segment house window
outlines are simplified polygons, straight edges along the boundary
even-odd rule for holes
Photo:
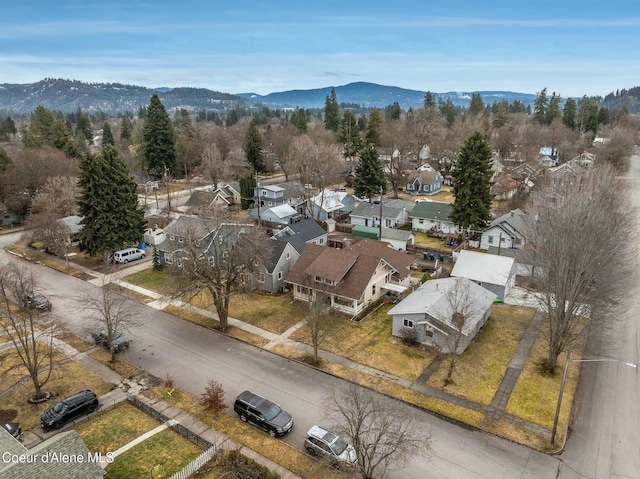
[[[315,281],[318,282],[322,282],[323,278],[320,276],[315,276]]]
[[[428,337],[433,337],[434,330],[432,326],[430,324],[426,324],[425,327],[425,336]]]
[[[183,243],[184,239],[182,236],[179,236],[178,235],[177,240],[179,243]]]
[[[372,287],[372,295],[375,296],[376,294],[376,284],[373,284]]]
[[[324,244],[324,238],[320,238],[319,241],[318,245],[319,244],[321,245]]]
[[[259,273],[258,276],[258,281],[262,283],[266,282],[265,281],[265,274],[263,273]]]
[[[410,320],[403,318],[403,326],[409,328],[414,328],[414,322],[411,320]]]
[[[173,262],[172,254],[168,252],[165,252],[164,255],[164,260],[166,264],[172,264]]]
[[[494,240],[493,236],[488,236],[488,240],[487,238],[488,244],[493,244],[493,240]]]
[[[209,256],[208,260],[210,268],[211,267],[213,267],[215,263],[214,257],[213,256]]]
[[[286,260],[289,260],[290,258],[290,254],[291,253],[287,252],[285,258],[286,256]]]
[[[419,224],[424,224],[424,219],[420,218],[419,220]]]
[[[175,236],[174,235],[170,235],[169,237],[170,241],[174,241],[175,240]]]
[[[277,277],[278,280],[282,280],[283,276],[282,271],[279,271]]]
[[[267,196],[267,192],[266,190],[262,190],[262,196]]]

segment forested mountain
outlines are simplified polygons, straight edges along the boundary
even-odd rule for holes
[[[155,89],[139,86],[114,83],[87,83],[73,80],[55,79],[45,79],[33,84],[0,84],[0,111],[30,114],[38,105],[55,111],[70,112],[80,109],[87,112],[100,111],[110,114],[129,111],[135,113],[139,108],[147,105],[152,94],[156,93],[169,112],[182,108],[192,111],[211,110],[227,110],[235,107],[266,106],[272,109],[283,108],[323,108],[327,97],[333,87],[340,104],[356,105],[366,108],[376,107],[382,109],[395,103],[405,110],[422,106],[426,92],[365,82],[356,82],[341,86],[304,90],[293,90],[260,95],[253,93],[230,94],[199,88],[159,88]],[[450,100],[457,107],[468,108],[473,93],[479,93],[486,106],[506,100],[509,104],[516,102],[533,106],[536,98],[535,94],[505,91],[449,92],[432,92],[437,102]],[[597,100],[601,106],[614,110],[626,105],[630,113],[640,113],[640,86],[617,91]]]

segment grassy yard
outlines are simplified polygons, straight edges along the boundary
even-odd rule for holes
[[[562,369],[566,361],[566,354],[561,355],[558,362],[559,369],[555,375],[551,376],[540,372],[539,365],[546,356],[547,352],[547,342],[540,334],[532,351],[531,356],[517,382],[507,406],[507,412],[528,421],[538,424],[551,431],[555,414],[562,376]],[[562,436],[566,430],[574,397],[581,366],[577,363],[569,365],[559,421],[558,432],[558,443],[562,443]],[[572,359],[580,359],[582,346],[574,349]]]
[[[167,478],[178,472],[197,456],[204,451],[187,439],[172,430],[168,429],[154,435],[115,458],[114,462],[108,465],[106,469],[106,478],[111,479],[149,479],[152,467],[162,465]]]
[[[98,414],[89,420],[79,425],[76,430],[91,451],[102,453],[113,452],[145,433],[160,425],[158,421],[129,403],[125,402],[107,411]]]
[[[447,246],[444,240],[437,238],[431,237],[424,233],[418,231],[414,231],[414,244],[417,246],[447,251],[453,251],[453,248]]]
[[[535,309],[502,304],[494,304],[492,308],[491,316],[483,329],[477,336],[458,361],[453,374],[454,383],[448,386],[444,385],[449,365],[445,359],[426,384],[484,405],[490,404],[503,377],[509,362],[519,343],[527,326],[535,313]]]
[[[300,303],[296,304],[292,304],[293,297],[292,293],[274,296],[251,293],[235,295],[231,298],[229,315],[233,317],[276,334],[281,334],[289,328],[303,319],[306,315],[308,311],[306,305]]]
[[[113,370],[121,376],[125,378],[130,378],[141,372],[139,368],[120,358],[116,354],[116,359],[115,363],[111,363],[111,353],[105,348],[101,348],[89,354],[90,356]]]
[[[392,326],[392,319],[387,313],[394,305],[384,305],[360,322],[352,322],[343,318],[335,317],[320,348],[348,358],[352,360],[395,375],[406,379],[415,380],[431,362],[434,357],[433,353],[406,346],[391,336]],[[311,344],[308,328],[302,327],[292,334],[290,338],[307,344]]]
[[[156,270],[149,268],[132,274],[123,278],[124,281],[156,292],[160,294],[167,295],[171,294],[173,291],[170,281],[171,277],[169,273],[163,270]]]
[[[22,383],[2,398],[1,409],[13,409],[18,412],[15,421],[20,422],[24,432],[32,429],[39,423],[40,415],[54,405],[59,400],[84,389],[89,389],[93,391],[99,396],[109,391],[113,385],[106,382],[94,373],[77,363],[70,361],[55,368],[49,381],[42,389],[52,393],[52,398],[48,401],[34,405],[27,402],[29,396],[33,394],[33,387],[30,381]]]

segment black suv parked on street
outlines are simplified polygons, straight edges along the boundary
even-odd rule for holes
[[[243,391],[236,399],[234,405],[234,410],[240,417],[243,422],[248,422],[268,432],[272,437],[281,436],[285,434],[291,430],[293,426],[293,419],[290,414],[283,410],[276,404],[249,391]]]
[[[84,390],[73,395],[56,404],[56,405],[41,416],[41,425],[44,430],[53,429],[58,429],[68,422],[82,415],[92,413],[98,408],[99,402],[95,393],[89,390]]]

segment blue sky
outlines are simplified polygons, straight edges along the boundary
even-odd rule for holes
[[[296,0],[125,1],[119,0],[6,0],[0,10],[0,83],[31,83],[46,78],[62,78],[93,82],[114,82],[154,87],[202,87],[229,93],[253,92],[261,94],[285,90],[319,88],[363,81],[433,92],[499,90],[535,93],[545,87],[564,96],[605,95],[613,90],[640,86],[640,0],[507,0],[430,0]]]

